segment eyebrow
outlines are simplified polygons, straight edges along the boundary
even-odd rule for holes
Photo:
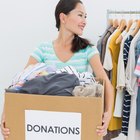
[[[86,15],[87,17],[87,15],[88,14],[81,11],[77,11],[79,12]]]

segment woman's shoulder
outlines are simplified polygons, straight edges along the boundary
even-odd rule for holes
[[[43,42],[38,45],[39,47],[44,48],[52,47],[52,42],[50,41],[46,42]]]
[[[93,46],[89,45],[88,45],[85,50],[85,51],[88,57],[89,56],[93,56],[95,54],[99,54],[99,52],[97,48],[98,47],[91,45]]]
[[[52,42],[51,41],[49,42],[42,42],[38,44],[36,49],[38,50],[45,51],[45,52],[52,49],[53,47],[52,46]]]
[[[92,45],[88,45],[87,47],[81,50],[81,51],[85,52],[98,50],[97,49],[97,47]]]

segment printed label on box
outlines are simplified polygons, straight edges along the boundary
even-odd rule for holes
[[[30,110],[25,110],[25,136],[26,140],[65,140],[81,140],[81,113],[69,112],[58,112],[48,111]]]

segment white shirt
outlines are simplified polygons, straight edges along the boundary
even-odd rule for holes
[[[103,66],[105,70],[106,69],[108,71],[112,70],[113,68],[112,58],[111,53],[109,47],[110,41],[112,37],[113,35],[114,37],[114,35],[118,30],[117,28],[108,39],[107,42],[105,54]]]

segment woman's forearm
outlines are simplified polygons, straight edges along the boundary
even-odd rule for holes
[[[104,94],[105,98],[105,112],[107,112],[111,115],[113,110],[114,102],[114,89],[109,80],[107,79],[105,82],[105,96]]]

